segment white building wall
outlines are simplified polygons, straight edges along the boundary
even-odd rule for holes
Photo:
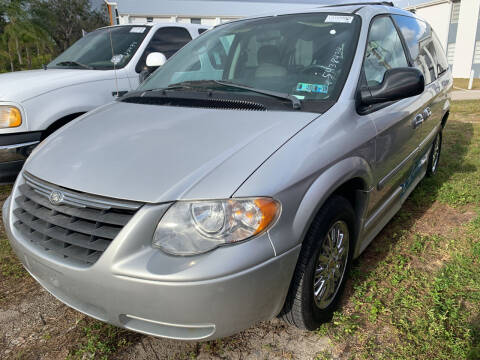
[[[421,17],[425,19],[432,27],[440,40],[443,47],[446,51],[447,47],[449,27],[451,8],[451,3],[447,1],[439,4],[435,4],[427,6],[421,7],[416,8],[416,14]]]
[[[119,24],[123,25],[128,24],[129,24],[129,16],[127,15],[120,15],[119,18]]]
[[[458,78],[469,78],[471,70],[474,52],[475,40],[477,23],[479,15],[480,4],[480,0],[463,0],[461,3],[456,45],[455,48],[455,55],[453,69],[453,77]]]
[[[177,16],[152,16],[153,23],[166,23],[170,22],[187,23],[191,23],[191,17]],[[123,25],[130,24],[143,24],[147,23],[147,16],[139,16],[119,15],[119,24]],[[214,17],[204,18],[201,18],[201,24],[210,27],[226,22],[236,19],[232,17],[226,18]]]

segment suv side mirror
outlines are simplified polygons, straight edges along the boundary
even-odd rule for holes
[[[424,90],[425,86],[424,77],[421,71],[415,68],[397,68],[386,70],[382,83],[378,85],[370,87],[363,87],[360,91],[360,99],[361,105],[365,106],[392,101],[399,100],[421,94]]]
[[[167,59],[165,55],[163,53],[157,52],[152,52],[147,56],[146,61],[146,65],[151,68],[154,68],[162,66],[166,63]]]

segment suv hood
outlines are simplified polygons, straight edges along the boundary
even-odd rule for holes
[[[49,69],[47,70],[34,70],[14,72],[0,75],[0,101],[22,102],[26,100],[43,94],[56,89],[76,84],[107,79],[112,77],[112,71],[91,70],[77,69]]]
[[[66,188],[113,198],[153,203],[187,199],[227,198],[274,152],[318,115],[304,112],[271,112],[205,109],[132,104],[119,102],[102,107],[71,123],[42,143],[27,161],[25,170],[41,179]]]

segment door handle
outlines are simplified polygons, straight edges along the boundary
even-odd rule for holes
[[[430,107],[427,107],[423,112],[423,118],[424,120],[428,118],[432,115],[432,111],[431,111]]]
[[[422,114],[417,114],[419,115],[416,115],[412,123],[413,129],[415,129],[421,125],[424,121],[424,118]]]

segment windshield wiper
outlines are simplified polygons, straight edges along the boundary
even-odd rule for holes
[[[169,90],[187,89],[192,90],[198,88],[193,85],[200,84],[208,83],[212,84],[214,83],[213,81],[205,80],[200,80],[196,81],[187,81],[171,84],[167,87],[163,88],[155,88],[141,91],[139,91],[143,93],[152,92],[163,92]],[[201,88],[200,86],[199,89]]]
[[[76,61],[64,61],[56,64],[56,66],[76,66],[91,70],[94,70],[94,67],[84,64],[80,63]]]
[[[277,98],[284,99],[291,101],[293,106],[293,109],[297,110],[301,109],[302,105],[300,100],[294,96],[289,94],[268,90],[254,88],[249,86],[227,81],[214,80],[214,82],[223,86],[227,86],[246,90],[273,97]]]
[[[203,88],[208,89],[205,85],[210,85],[215,84],[220,85],[225,87],[229,87],[241,89],[277,98],[292,101],[293,109],[297,110],[301,109],[302,105],[299,99],[292,95],[269,90],[260,89],[254,88],[249,86],[227,81],[215,80],[196,80],[192,81],[186,81],[172,84],[165,88],[161,88],[151,89],[143,92],[151,92],[172,90],[183,89],[188,89],[190,90]]]

